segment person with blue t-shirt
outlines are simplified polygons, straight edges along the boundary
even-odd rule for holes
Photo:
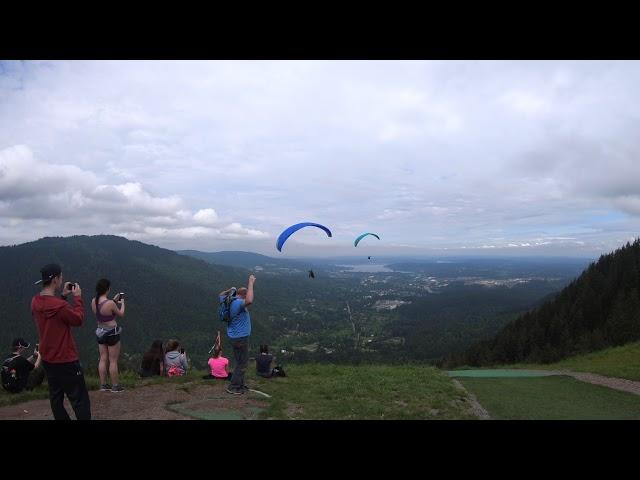
[[[252,273],[248,280],[248,287],[239,288],[236,293],[236,297],[232,302],[230,308],[230,321],[227,328],[227,334],[230,340],[236,365],[234,369],[230,384],[226,391],[231,394],[241,395],[249,388],[245,384],[245,373],[248,366],[249,348],[249,338],[251,331],[251,321],[249,312],[247,308],[254,301],[254,285],[256,278]],[[229,289],[219,294],[221,303],[232,289]]]

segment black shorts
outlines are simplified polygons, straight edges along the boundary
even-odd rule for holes
[[[118,335],[106,336],[101,338],[97,338],[97,343],[101,345],[113,346],[117,344],[120,340],[120,334],[116,334]]]
[[[114,346],[120,341],[120,337],[121,327],[118,326],[108,330],[103,329],[99,328],[96,331],[96,337],[97,343],[101,345]]]

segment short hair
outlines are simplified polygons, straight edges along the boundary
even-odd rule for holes
[[[172,351],[177,350],[180,344],[178,340],[172,339],[168,341],[167,344],[165,351],[168,352]]]
[[[55,279],[60,277],[61,273],[54,276],[47,280],[42,282],[42,286],[45,287],[46,287],[50,286]]]
[[[241,287],[237,289],[237,294],[244,295],[247,293],[247,288],[245,287]]]
[[[49,286],[52,282],[53,279],[59,277],[62,272],[60,265],[56,264],[48,264],[41,268],[40,271],[42,279],[34,283],[41,283],[45,287]]]
[[[260,353],[263,353],[267,354],[269,353],[268,348],[269,348],[268,345],[260,345]]]

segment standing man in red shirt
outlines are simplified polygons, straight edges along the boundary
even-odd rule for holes
[[[70,417],[63,404],[65,393],[68,398],[78,420],[91,420],[90,401],[75,342],[70,328],[82,326],[84,319],[84,308],[79,284],[64,283],[61,268],[58,264],[49,264],[41,269],[42,279],[35,283],[42,283],[42,291],[32,299],[31,308],[32,315],[37,325],[40,339],[39,350],[42,357],[42,364],[47,376],[51,409],[56,420],[69,420]],[[71,292],[73,301],[71,306],[65,299]],[[56,292],[64,285],[61,298],[57,297]]]

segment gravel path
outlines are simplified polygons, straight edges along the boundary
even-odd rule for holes
[[[553,372],[559,375],[563,375],[570,376],[578,380],[589,383],[608,387],[614,389],[638,395],[640,395],[640,381],[635,381],[612,377],[608,377],[601,375],[591,373],[570,371],[568,370]]]
[[[478,401],[476,397],[470,392],[457,380],[453,378],[454,385],[465,392],[468,396],[470,403],[472,413],[477,417],[482,420],[490,420],[491,418],[487,411],[486,411]]]

